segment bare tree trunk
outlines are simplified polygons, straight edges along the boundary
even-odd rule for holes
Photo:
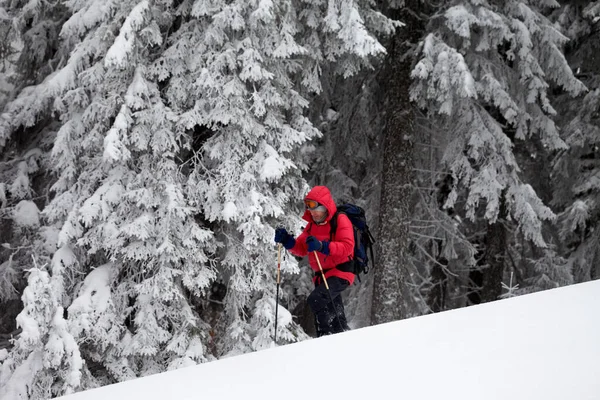
[[[407,110],[403,110],[390,118],[386,134],[382,178],[382,191],[380,207],[379,226],[376,247],[376,266],[373,270],[374,274],[373,301],[371,315],[372,324],[384,323],[404,318],[406,313],[402,306],[402,298],[409,295],[406,285],[407,277],[407,253],[409,241],[410,203],[410,191],[412,156],[413,149],[410,137],[412,132],[410,120],[412,114]]]
[[[407,285],[408,270],[409,223],[411,219],[411,189],[413,173],[414,112],[409,99],[410,77],[412,57],[406,54],[411,51],[410,44],[419,40],[422,30],[419,25],[423,24],[407,14],[403,13],[397,18],[408,25],[399,29],[388,49],[389,55],[380,86],[385,88],[386,101],[384,107],[386,118],[383,139],[383,164],[381,176],[381,189],[379,223],[376,247],[376,265],[373,269],[373,300],[371,312],[371,324],[378,324],[401,319],[407,317],[407,302],[410,298],[410,291]]]
[[[502,221],[499,220],[494,223],[488,225],[487,236],[487,246],[485,256],[487,267],[483,274],[482,286],[480,292],[481,302],[487,302],[494,301],[498,299],[502,292],[502,282],[504,270],[507,247],[506,229]]]
[[[437,261],[441,264],[434,264],[431,270],[431,284],[432,286],[429,291],[427,298],[427,303],[432,313],[443,312],[446,308],[446,301],[448,289],[448,277],[444,269],[441,265],[448,266],[448,259],[441,257]]]
[[[505,222],[506,213],[502,205],[501,215],[497,221],[488,225],[484,243],[483,256],[481,259],[481,266],[471,271],[469,275],[473,291],[468,296],[471,304],[478,304],[498,300],[502,292],[502,283],[506,260],[508,243],[507,238],[507,230]]]

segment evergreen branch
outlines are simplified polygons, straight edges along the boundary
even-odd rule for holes
[[[419,233],[418,232],[410,231],[410,234],[415,236],[427,239],[435,240],[439,240],[441,241],[445,239],[441,237],[437,237]]]
[[[441,263],[437,260],[426,250],[417,242],[413,242],[422,252],[422,253],[434,263],[440,267],[441,267],[444,272],[448,275],[455,276],[453,277],[458,277],[458,275],[453,272],[449,270],[447,266]]]

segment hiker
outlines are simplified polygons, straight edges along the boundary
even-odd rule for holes
[[[296,239],[283,228],[277,228],[275,234],[275,242],[280,243],[293,254],[302,257],[308,255],[310,265],[314,272],[313,282],[316,287],[308,297],[307,301],[315,317],[317,332],[317,337],[349,330],[346,319],[341,294],[346,288],[354,282],[353,264],[354,238],[353,227],[348,217],[344,214],[337,214],[337,224],[334,235],[330,235],[331,221],[337,210],[336,205],[328,188],[324,186],[316,186],[307,195],[304,200],[305,210],[303,217],[308,223],[301,234]],[[328,291],[320,271],[316,256],[318,256],[329,287]]]

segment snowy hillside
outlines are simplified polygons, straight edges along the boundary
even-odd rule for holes
[[[362,399],[421,399],[450,400],[457,399],[600,400],[600,280],[473,307],[377,326],[231,358],[96,389],[61,398],[65,400],[109,400],[260,399]],[[303,385],[297,385],[299,375]]]

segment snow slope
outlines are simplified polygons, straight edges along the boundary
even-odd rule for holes
[[[420,399],[451,400],[455,399],[600,400],[600,280],[477,306],[386,324],[222,360],[108,386],[63,397],[64,400],[108,400],[261,399],[323,399],[379,399]]]

